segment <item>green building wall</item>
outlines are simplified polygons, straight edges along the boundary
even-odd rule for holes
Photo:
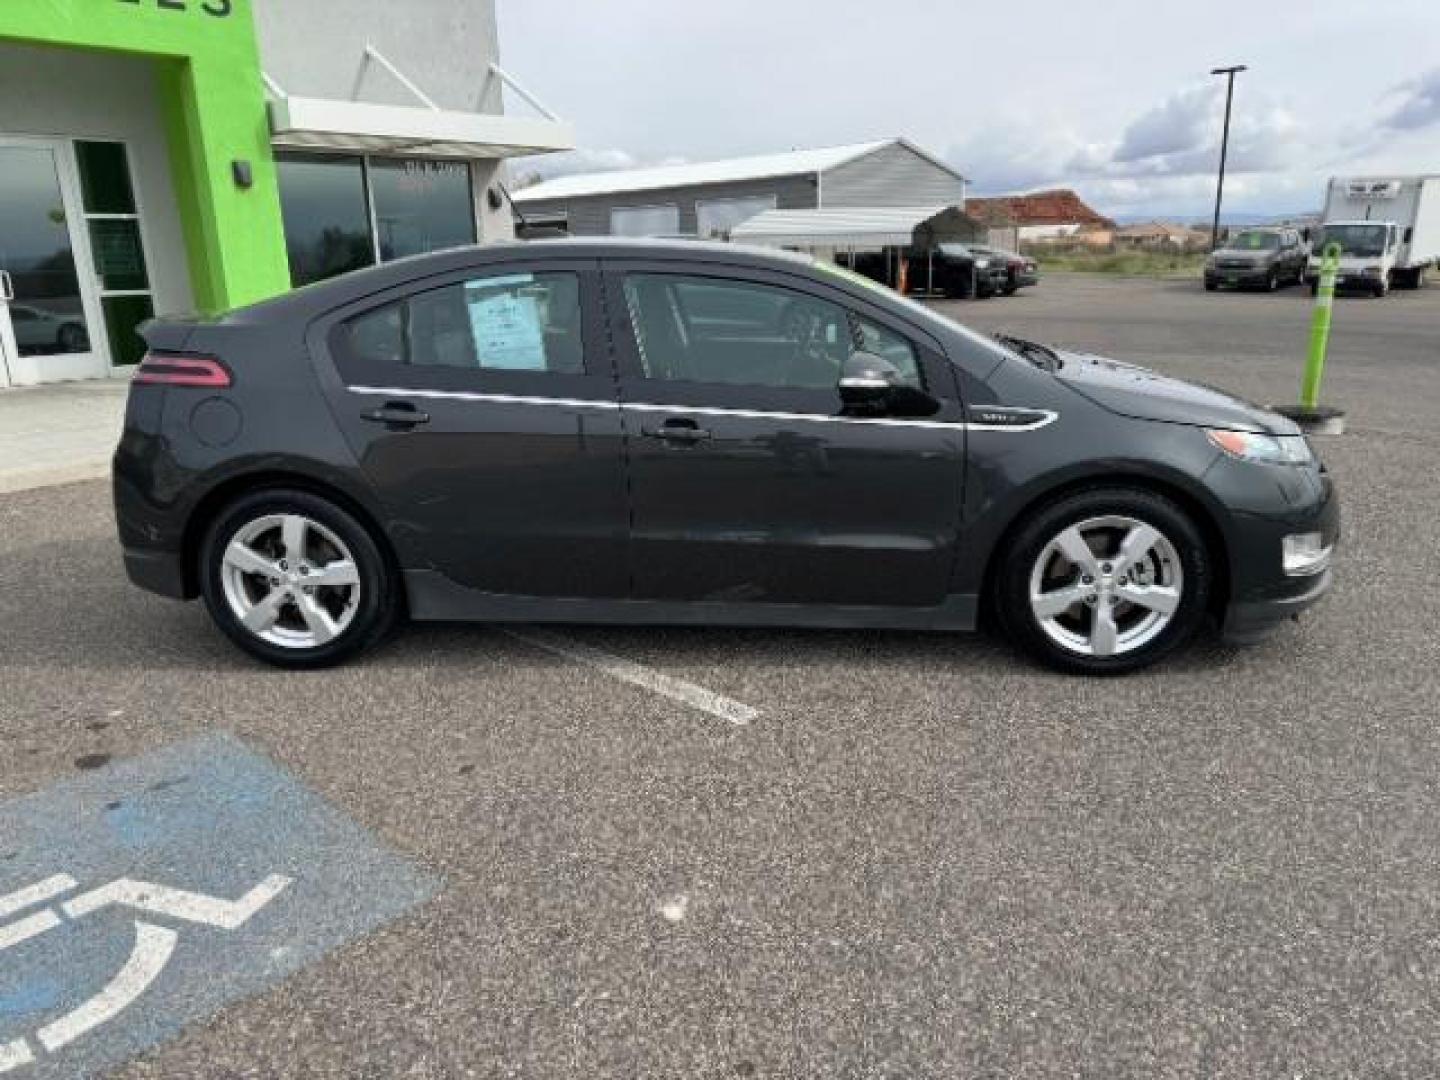
[[[117,0],[0,0],[0,38],[66,49],[109,50],[148,57],[155,61],[162,91],[173,178],[184,235],[195,302],[205,312],[217,312],[282,293],[290,287],[282,220],[258,51],[249,0]],[[239,187],[232,174],[233,161],[249,162],[253,182],[249,188]],[[56,52],[57,75],[63,76],[63,54]]]

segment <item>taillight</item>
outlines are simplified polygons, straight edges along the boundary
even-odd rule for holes
[[[198,355],[181,355],[147,352],[133,376],[133,381],[139,383],[194,387],[223,388],[231,386],[233,381],[230,372],[217,358]]]

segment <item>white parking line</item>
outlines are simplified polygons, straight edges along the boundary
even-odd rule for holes
[[[519,640],[595,668],[611,676],[710,714],[738,726],[748,725],[760,715],[757,709],[689,682],[668,676],[645,666],[581,644],[564,637],[541,630],[507,630],[509,635]]]

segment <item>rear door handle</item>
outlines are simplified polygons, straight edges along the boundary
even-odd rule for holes
[[[381,406],[362,413],[361,418],[367,421],[386,424],[391,430],[401,430],[430,422],[429,414],[418,410],[413,404],[401,401],[388,402]]]
[[[647,437],[678,443],[691,444],[712,438],[711,430],[699,428],[693,420],[683,419],[668,419],[660,427],[642,427],[642,434]]]

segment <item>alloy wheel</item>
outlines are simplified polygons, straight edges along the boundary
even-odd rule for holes
[[[344,633],[356,616],[361,592],[359,571],[351,552],[332,530],[305,515],[290,513],[259,516],[236,531],[222,553],[221,580],[225,599],[238,622],[252,635],[274,645],[294,649],[310,649],[325,645]]]
[[[1045,635],[1062,648],[1075,654],[1104,658],[1130,653],[1154,641],[1171,623],[1183,597],[1184,573],[1174,543],[1152,524],[1126,515],[1108,515],[1084,520],[1065,527],[1041,549],[1030,575],[1029,596],[1032,613]]]

